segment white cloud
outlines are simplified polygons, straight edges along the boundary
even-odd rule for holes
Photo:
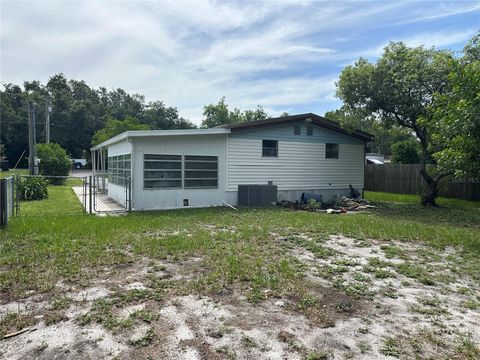
[[[295,112],[318,103],[317,109],[336,103],[334,82],[343,64],[347,64],[360,56],[377,57],[388,40],[405,40],[409,45],[446,46],[462,42],[472,35],[472,24],[458,24],[458,29],[450,31],[442,26],[444,18],[470,13],[480,6],[480,2],[462,3],[457,6],[442,3],[382,2],[257,1],[249,2],[184,1],[136,2],[17,2],[1,1],[1,58],[1,81],[20,83],[24,80],[38,79],[45,82],[53,73],[64,72],[68,78],[84,79],[93,87],[123,88],[127,91],[145,94],[148,100],[159,99],[179,108],[181,115],[200,121],[203,105],[217,101],[224,95],[232,106],[246,108],[261,105],[276,115],[283,111]],[[422,27],[412,32],[412,22],[437,24],[429,28]],[[409,22],[408,26],[401,27],[401,22]]]
[[[464,31],[448,32],[441,31],[424,33],[412,36],[413,37],[402,39],[408,45],[414,47],[423,45],[427,47],[442,47],[454,44],[465,43],[469,39],[476,33],[477,29],[469,29]]]

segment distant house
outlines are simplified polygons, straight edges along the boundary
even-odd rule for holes
[[[229,124],[209,129],[127,131],[92,148],[94,163],[94,171],[99,172],[99,159],[108,157],[108,192],[110,197],[120,202],[124,201],[125,191],[118,191],[125,186],[124,176],[131,176],[129,190],[132,210],[171,209],[186,207],[198,207],[221,206],[224,202],[234,205],[238,204],[238,193],[240,185],[260,185],[273,184],[277,190],[276,201],[287,200],[292,201],[299,200],[303,192],[322,195],[327,202],[338,194],[349,194],[349,184],[361,191],[364,183],[365,144],[372,140],[372,135],[359,131],[349,132],[339,127],[337,123],[314,114],[310,113],[244,123]]]

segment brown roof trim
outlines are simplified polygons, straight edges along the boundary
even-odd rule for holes
[[[340,133],[344,135],[350,136],[363,141],[368,142],[373,140],[374,136],[368,133],[359,130],[349,131],[340,127],[339,123],[325,118],[321,116],[311,113],[306,113],[304,114],[292,115],[280,117],[242,123],[234,123],[221,125],[218,127],[229,128],[233,132],[261,128],[281,124],[286,124],[296,122],[303,120],[311,119],[312,124]]]

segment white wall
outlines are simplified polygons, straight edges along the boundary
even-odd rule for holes
[[[131,143],[125,141],[109,146],[109,156],[132,153],[132,209],[137,210],[183,208],[183,199],[189,199],[189,207],[221,206],[225,201],[233,204],[237,203],[238,184],[266,184],[269,180],[278,186],[279,199],[296,200],[303,191],[312,192],[332,197],[338,193],[347,193],[349,184],[362,191],[364,181],[364,142],[317,126],[302,122],[302,135],[293,135],[293,124],[236,132],[231,134],[142,137],[133,138]],[[143,176],[143,154],[188,155],[207,155],[218,156],[218,189],[144,189]],[[279,157],[262,157],[262,139],[279,140]],[[339,143],[339,159],[325,159],[325,146],[326,142]],[[306,126],[314,126],[313,136],[306,136]]]
[[[132,143],[127,140],[126,140],[113,144],[108,147],[108,155],[109,157],[114,156],[123,155],[132,153]]]
[[[228,200],[234,203],[239,184],[265,184],[271,181],[278,186],[279,194],[295,194],[291,191],[304,191],[320,193],[322,189],[328,194],[345,191],[350,184],[359,190],[363,189],[364,179],[364,143],[353,138],[315,126],[313,136],[306,136],[306,126],[312,126],[303,122],[301,135],[293,135],[293,124],[284,126],[231,133],[227,143],[227,179]],[[279,140],[278,157],[262,157],[262,139]],[[339,159],[325,159],[325,146],[326,142],[339,143]]]
[[[132,209],[137,210],[183,208],[183,199],[189,199],[189,207],[198,207],[221,206],[225,200],[226,182],[225,174],[226,150],[225,146],[226,142],[226,134],[219,134],[217,135],[187,136],[155,137],[156,138],[134,138],[132,165],[133,163],[132,178]],[[143,176],[143,154],[186,155],[209,155],[218,157],[218,189],[144,189]]]
[[[115,184],[109,183],[108,186],[108,197],[112,199],[119,204],[126,207],[129,205],[126,202],[127,195],[126,193],[127,189],[123,186]]]

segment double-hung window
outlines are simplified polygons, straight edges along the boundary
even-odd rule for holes
[[[182,188],[182,159],[181,155],[168,155],[146,154],[144,156],[144,189]]]
[[[339,151],[339,144],[329,143],[326,144],[325,158],[330,159],[338,159]]]
[[[278,157],[278,141],[276,140],[262,140],[262,156],[265,157]]]

